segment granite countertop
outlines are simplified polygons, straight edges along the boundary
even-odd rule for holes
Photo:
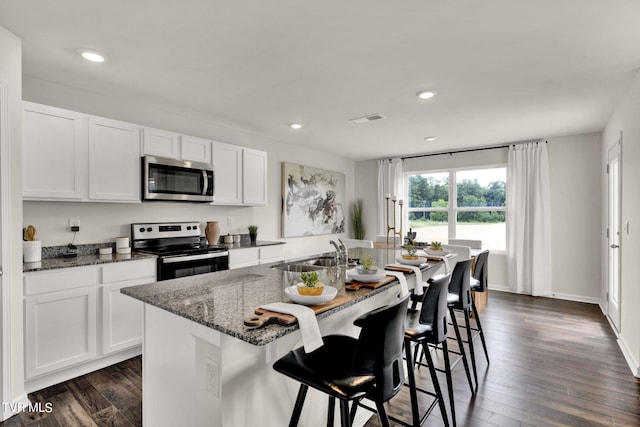
[[[264,304],[281,301],[290,302],[283,292],[285,288],[299,281],[299,274],[274,268],[274,265],[259,265],[250,267],[192,276],[149,284],[123,288],[122,293],[244,341],[256,345],[264,345],[298,329],[297,323],[289,326],[269,325],[255,329],[244,327],[243,319],[253,315],[255,309]],[[357,291],[345,291],[346,267],[340,266],[318,270],[322,282],[338,289],[338,295],[347,295],[352,297],[351,301],[319,315],[319,319],[326,317],[375,295],[398,285],[397,279],[389,284],[374,290],[363,288]],[[359,258],[369,255],[373,256],[379,267],[395,262],[396,251],[387,249],[368,249],[358,248],[349,252],[350,258]],[[423,272],[434,271],[441,262],[431,261],[422,267]],[[318,256],[333,256],[334,252]],[[290,260],[285,263],[293,263],[298,260]]]
[[[49,258],[43,258],[40,262],[23,263],[23,272],[31,272],[47,270],[51,270],[74,267],[78,267],[102,264],[118,262],[131,261],[153,258],[158,258],[154,255],[135,252],[130,254],[124,255],[114,253],[110,255],[79,255],[75,257],[65,258],[61,257]]]

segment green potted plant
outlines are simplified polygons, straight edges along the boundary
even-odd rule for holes
[[[298,283],[297,286],[298,294],[306,296],[314,296],[321,295],[323,291],[324,284],[319,281],[319,277],[318,272],[314,271],[307,272],[302,272],[300,275],[302,282]]]
[[[254,243],[256,242],[257,236],[258,226],[256,225],[249,225],[248,228],[250,239],[251,242]]]
[[[418,260],[417,249],[414,245],[409,244],[404,246],[406,253],[402,254],[402,258],[408,260]]]
[[[373,274],[377,273],[377,267],[374,263],[374,260],[372,256],[367,256],[361,259],[360,260],[360,267],[358,267],[357,272],[360,274]]]
[[[442,246],[441,242],[435,241],[432,241],[427,249],[427,252],[432,255],[439,255],[437,256],[443,255],[444,252]]]
[[[354,203],[351,210],[351,219],[354,236],[355,239],[363,240],[365,236],[365,232],[363,218],[363,203],[362,199],[357,199]]]

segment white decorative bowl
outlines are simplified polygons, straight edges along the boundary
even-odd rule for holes
[[[396,256],[396,261],[402,264],[409,265],[419,266],[427,262],[427,261],[426,257],[422,256],[418,256],[418,259],[415,260],[411,259],[406,259],[401,256]]]
[[[386,277],[386,273],[384,269],[378,268],[374,274],[369,273],[365,274],[359,274],[357,268],[347,270],[348,279],[355,280],[359,282],[368,283],[372,283],[380,281]]]
[[[427,254],[434,256],[444,256],[450,253],[450,250],[448,250],[444,249],[439,251],[434,251],[428,247],[424,249]]]
[[[289,286],[290,287],[285,288],[285,295],[291,300],[296,303],[304,305],[317,305],[326,303],[332,300],[336,297],[337,293],[337,289],[331,286],[324,285],[322,295],[312,296],[308,296],[300,295],[297,289],[297,285]]]

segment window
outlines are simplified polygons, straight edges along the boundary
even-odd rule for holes
[[[438,241],[447,242],[453,238],[483,240],[483,249],[498,250],[506,250],[506,166],[469,170],[454,170],[442,172],[429,172],[407,175],[408,225],[417,235],[416,240],[423,242]]]

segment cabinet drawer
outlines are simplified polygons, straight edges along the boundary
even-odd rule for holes
[[[260,254],[260,263],[279,261],[284,259],[284,245],[274,245],[272,246],[265,246],[259,248]]]
[[[131,281],[143,278],[153,278],[152,282],[155,280],[156,272],[156,259],[147,259],[149,260],[129,261],[102,266],[102,283],[106,284],[124,281]]]
[[[24,274],[24,296],[33,295],[64,290],[82,287],[97,285],[98,281],[97,270],[93,265],[89,267],[83,267],[52,271],[51,270]]]

